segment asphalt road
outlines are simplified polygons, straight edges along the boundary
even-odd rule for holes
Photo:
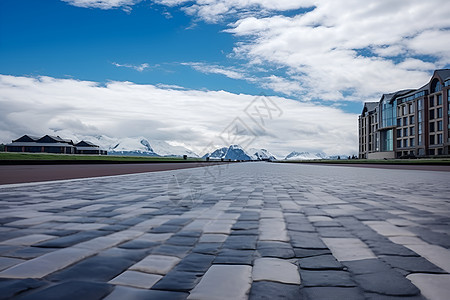
[[[36,182],[72,179],[107,176],[162,171],[200,167],[205,164],[193,163],[147,163],[145,164],[100,164],[52,165],[0,165],[0,184],[10,184]]]

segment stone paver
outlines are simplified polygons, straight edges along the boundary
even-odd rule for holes
[[[275,258],[261,258],[255,260],[253,270],[253,281],[271,281],[283,283],[294,284],[300,284],[300,277],[298,271],[297,266],[287,261],[281,259]]]
[[[148,273],[166,275],[180,260],[180,258],[172,256],[154,255],[150,255],[131,267],[130,266],[130,270],[134,270]]]
[[[431,274],[425,274],[417,273],[406,276],[410,281],[419,288],[422,294],[429,300],[436,300],[447,299],[450,294],[450,275],[448,274],[443,275]]]
[[[374,254],[361,240],[354,238],[323,238],[323,240],[328,247],[332,252],[333,255],[340,261],[362,260],[363,259],[375,258]]]
[[[450,172],[441,172],[269,163],[243,163],[199,168],[70,181],[39,183],[0,187],[0,299],[132,299],[393,299],[448,299],[450,282]],[[173,185],[175,175],[180,186]]]
[[[148,289],[150,288],[164,276],[160,276],[162,275],[149,274],[141,272],[135,271],[126,271],[108,282],[108,283],[119,285],[131,286],[132,287]]]
[[[250,266],[242,265],[212,265],[196,287],[192,290],[188,299],[204,300],[217,299],[234,299],[238,300],[243,299],[247,299],[251,286],[251,273],[252,269]]]

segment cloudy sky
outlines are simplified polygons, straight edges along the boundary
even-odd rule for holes
[[[67,132],[82,135],[106,135],[110,137],[145,137],[150,140],[162,140],[198,151],[209,145],[222,146],[231,143],[239,143],[249,147],[265,147],[281,157],[294,150],[338,154],[357,154],[357,117],[364,101],[378,101],[382,93],[408,88],[418,88],[427,82],[435,69],[450,67],[450,6],[446,0],[339,0],[61,0],[1,0],[0,5],[0,142],[7,142],[25,133],[40,135]]]

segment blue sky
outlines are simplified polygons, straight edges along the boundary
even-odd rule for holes
[[[26,130],[42,135],[55,128],[75,134],[86,134],[86,128],[95,128],[90,134],[114,136],[145,136],[150,139],[160,139],[192,148],[200,148],[242,113],[242,109],[258,95],[267,95],[281,107],[292,109],[260,134],[254,146],[266,147],[282,155],[290,150],[335,153],[353,153],[357,151],[356,120],[364,101],[377,101],[382,93],[408,88],[417,88],[426,83],[435,68],[449,68],[450,54],[450,6],[443,0],[418,1],[386,0],[369,1],[285,0],[196,0],[63,0],[1,0],[0,5],[0,66],[3,115],[0,131],[3,142]],[[113,124],[108,112],[125,109],[109,106],[113,97],[122,97],[122,105],[134,100],[110,88],[119,86],[144,90],[151,104],[142,103],[141,111],[154,106],[150,120],[144,118],[141,122],[158,122],[157,134],[143,130],[124,130],[126,123],[136,120],[136,112],[131,112]],[[218,103],[214,110],[229,113],[222,118],[183,113],[185,106],[207,105]],[[94,117],[88,103],[82,108],[54,109],[83,102],[82,97],[95,97],[106,108]],[[48,116],[42,111],[39,126],[29,121],[29,115],[39,110],[23,98],[33,99],[48,110]],[[333,130],[351,132],[350,136],[339,136],[324,142],[325,134]],[[181,97],[186,101],[170,107],[170,101],[157,98]],[[180,126],[190,129],[189,139],[176,133]],[[181,125],[175,120],[167,121],[166,110],[171,111],[177,120],[185,118]],[[325,120],[332,120],[332,126],[319,121],[325,113]],[[67,92],[64,99],[58,92],[64,87]],[[69,119],[80,125],[78,129]]]

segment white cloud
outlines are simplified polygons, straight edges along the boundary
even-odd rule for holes
[[[222,20],[224,17],[229,16],[235,17],[237,16],[242,17],[248,15],[266,15],[272,11],[285,11],[314,6],[314,0],[230,0],[198,0],[194,1],[184,0],[152,0],[156,3],[173,7],[174,6],[182,6],[182,8],[187,14],[195,16],[207,22],[212,23]]]
[[[418,87],[426,83],[430,75],[430,64],[422,59],[421,55],[432,56],[438,62],[436,67],[446,67],[450,62],[450,32],[446,28],[450,28],[450,8],[445,0],[431,0],[426,2],[419,0],[404,1],[396,0],[359,1],[355,0],[335,1],[317,0],[315,9],[309,12],[291,17],[277,16],[262,18],[250,17],[236,21],[227,31],[243,40],[233,49],[237,57],[244,58],[257,65],[269,65],[287,67],[286,79],[291,81],[296,79],[305,92],[299,95],[306,99],[317,98],[332,100],[364,100],[380,94],[405,88]],[[397,64],[391,57],[401,55],[406,63]],[[297,91],[297,86],[293,85],[292,93]],[[414,67],[410,66],[414,60]]]
[[[222,20],[235,20],[226,31],[239,39],[234,48],[235,58],[244,59],[255,66],[263,66],[268,70],[272,68],[286,68],[286,73],[258,79],[249,72],[246,77],[254,78],[254,82],[277,91],[303,99],[354,100],[362,101],[379,96],[381,93],[421,86],[429,79],[431,65],[440,68],[448,67],[450,62],[450,7],[446,0],[372,0],[368,1],[352,0],[335,1],[331,0],[286,0],[282,1],[260,0],[156,0],[157,3],[170,6],[179,6],[187,13],[207,22],[218,22]],[[308,9],[292,16],[285,16],[285,12],[304,8]]]
[[[133,69],[137,71],[141,72],[148,68],[150,68],[150,65],[148,63],[144,63],[139,65],[123,64],[118,64],[120,63],[113,62],[112,64],[117,67],[124,67]]]
[[[123,10],[128,12],[131,11],[131,7],[136,4],[142,1],[140,0],[61,0],[71,5],[79,7],[88,8],[93,8],[106,9],[104,10],[111,9],[122,8]]]
[[[184,62],[186,63],[181,63],[182,65],[189,66],[198,71],[207,74],[219,74],[234,79],[241,79],[252,80],[249,78],[247,78],[247,76],[244,72],[244,71],[233,68],[228,67],[228,68],[222,66],[214,65],[198,62]]]
[[[349,114],[337,108],[321,106],[311,103],[305,103],[278,97],[269,97],[283,112],[281,116],[267,121],[263,131],[244,113],[245,108],[254,100],[256,96],[217,91],[181,90],[163,88],[152,85],[141,85],[129,82],[111,82],[104,85],[95,82],[45,77],[31,78],[0,75],[0,124],[1,142],[7,142],[24,134],[44,135],[50,133],[55,129],[82,135],[104,134],[116,138],[145,136],[150,140],[163,140],[174,143],[191,145],[194,150],[202,149],[210,143],[219,144],[220,140],[219,136],[230,123],[238,117],[254,132],[259,134],[251,147],[265,147],[281,157],[293,150],[309,151],[314,152],[323,151],[329,154],[348,154],[357,152],[357,115]]]

